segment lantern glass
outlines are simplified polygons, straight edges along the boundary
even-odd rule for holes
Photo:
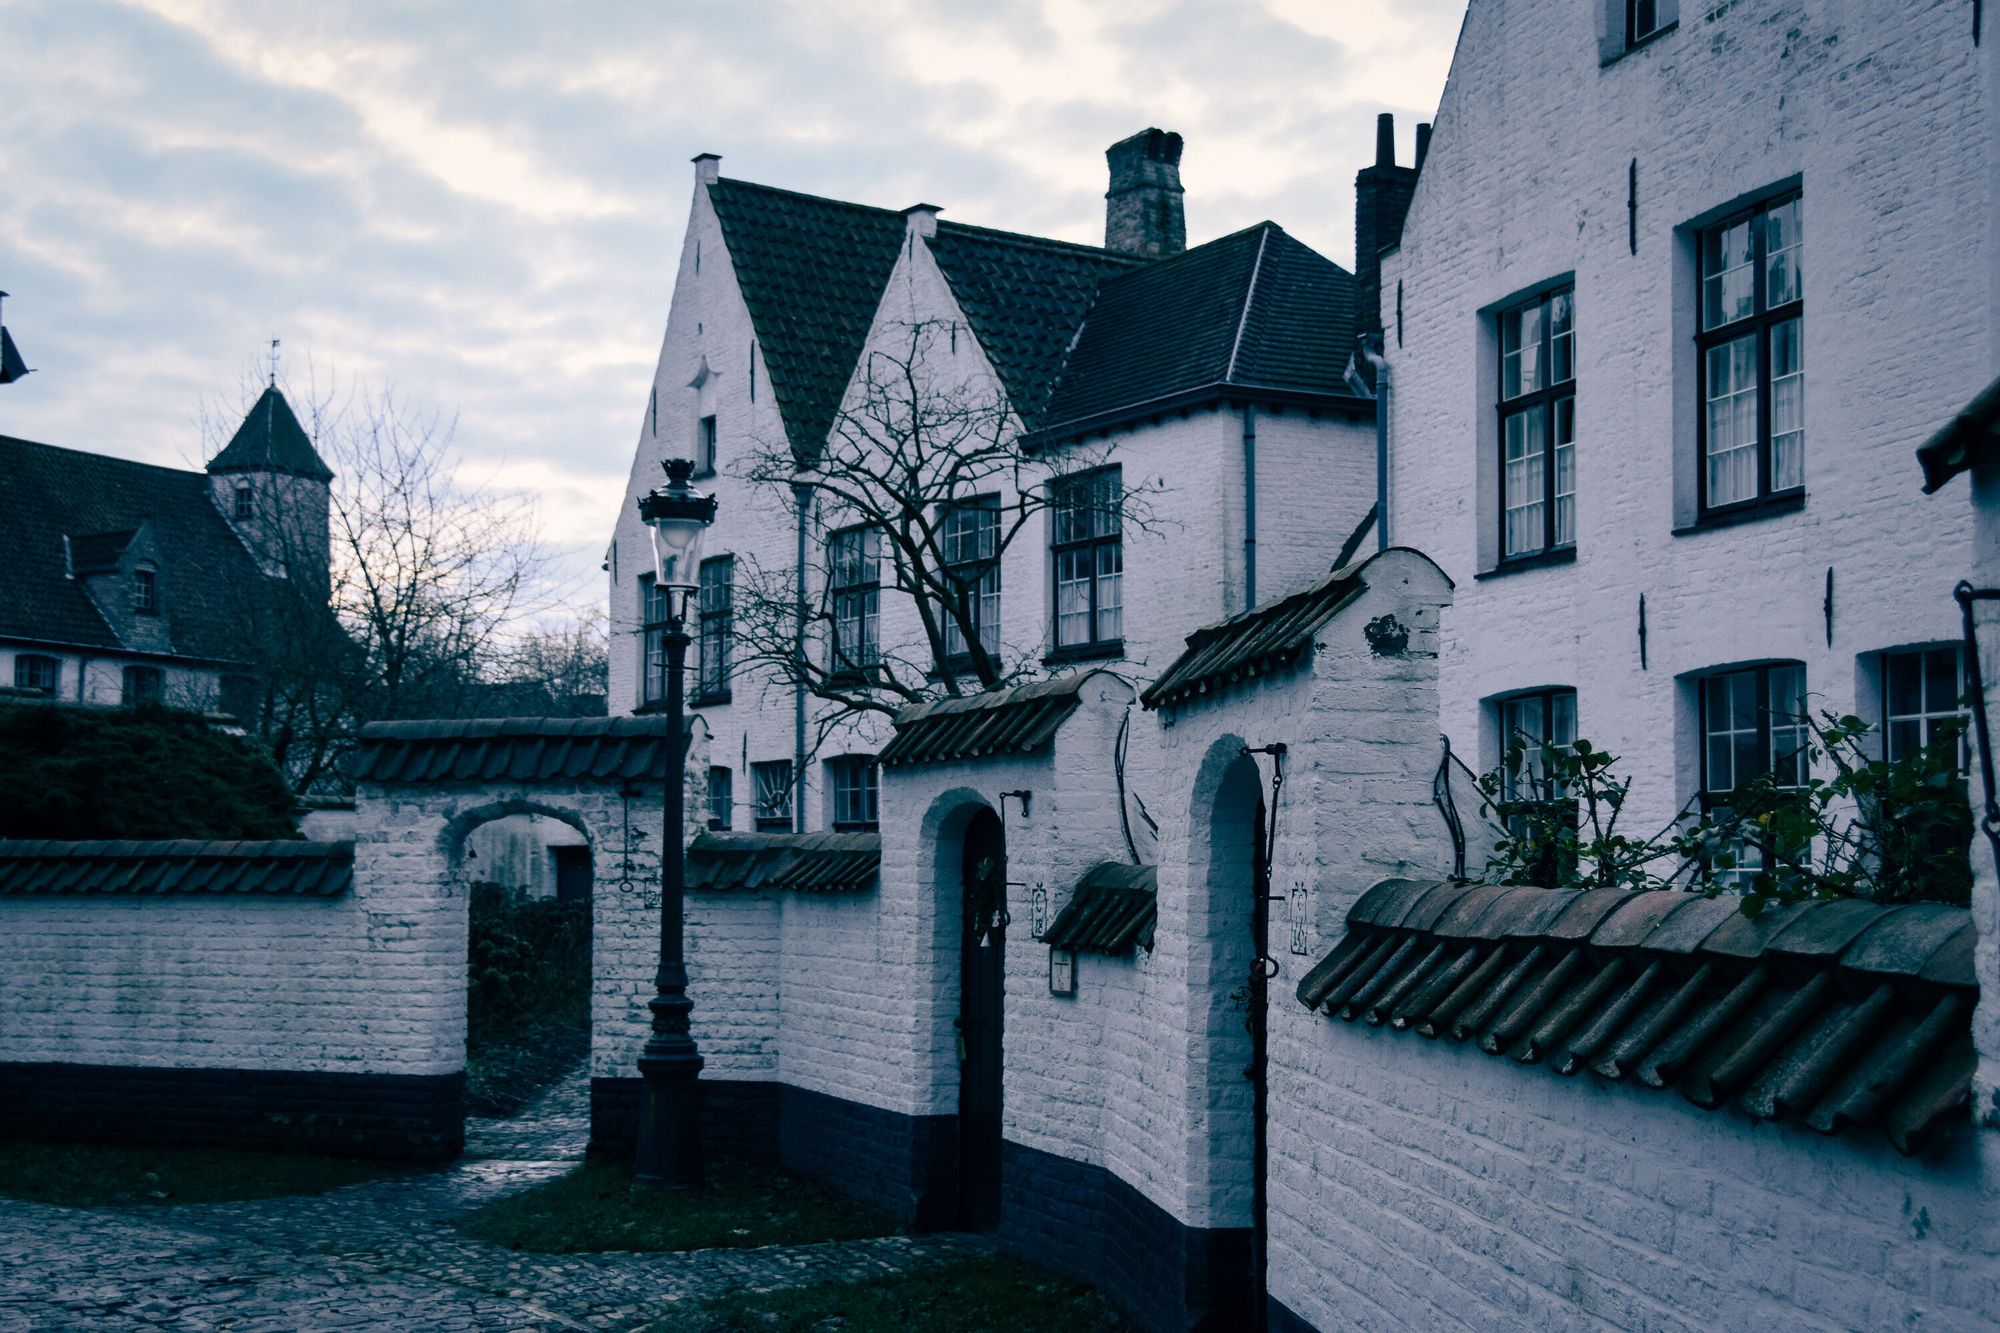
[[[649,522],[656,563],[656,577],[661,586],[688,589],[698,586],[698,571],[707,523],[696,517],[673,516],[657,518]]]

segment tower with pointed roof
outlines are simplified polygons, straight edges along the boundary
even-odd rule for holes
[[[333,476],[275,382],[266,388],[227,444],[207,465],[211,499],[268,576],[310,581],[321,587],[328,583],[330,556],[330,484]]]

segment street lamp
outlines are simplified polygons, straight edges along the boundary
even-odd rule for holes
[[[665,460],[668,484],[639,498],[637,508],[651,532],[656,564],[656,583],[666,598],[667,617],[663,639],[666,655],[667,755],[661,859],[660,948],[650,1035],[637,1063],[644,1082],[634,1181],[636,1186],[699,1185],[703,1176],[697,1079],[704,1063],[692,1038],[684,947],[685,848],[684,839],[685,727],[682,676],[689,639],[685,626],[689,604],[699,589],[698,570],[703,535],[714,519],[718,502],[689,485],[694,463],[687,458]]]

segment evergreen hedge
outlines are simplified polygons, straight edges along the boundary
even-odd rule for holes
[[[102,710],[23,704],[0,706],[0,838],[81,839],[296,839],[295,799],[286,782],[259,743],[215,730],[201,715],[154,705]]]

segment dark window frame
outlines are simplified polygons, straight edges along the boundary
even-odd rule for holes
[[[755,762],[751,765],[753,806],[753,828],[761,832],[787,832],[794,828],[794,773],[791,759]],[[781,780],[775,788],[767,785],[766,776],[781,775]]]
[[[830,823],[835,832],[876,831],[880,825],[880,800],[879,767],[872,754],[835,757],[827,761],[831,802]],[[843,803],[850,800],[860,801],[860,809],[843,808]]]
[[[246,482],[235,487],[233,502],[233,516],[239,520],[253,518],[255,510],[255,492],[253,487]]]
[[[846,526],[829,532],[826,539],[827,564],[826,585],[827,608],[830,619],[828,670],[832,678],[857,681],[881,664],[880,605],[882,585],[882,539],[879,527],[866,523]],[[860,546],[853,558],[854,568],[873,571],[860,577],[847,577],[848,557],[842,548],[851,541]],[[859,627],[858,653],[851,653],[843,639],[843,624],[850,622]],[[847,616],[848,607],[854,606],[853,616]]]
[[[670,591],[658,584],[654,573],[639,575],[639,588],[642,654],[641,665],[641,703],[648,705],[664,702],[666,690],[666,658],[664,640],[669,618]]]
[[[1575,407],[1578,334],[1573,281],[1505,305],[1495,313],[1495,346],[1499,364],[1496,385],[1498,520],[1498,566],[1551,560],[1576,548],[1577,513],[1574,481],[1576,470]],[[1543,465],[1542,540],[1539,546],[1513,553],[1508,552],[1507,423],[1512,417],[1527,415],[1539,407],[1542,414],[1540,453]],[[1544,313],[1537,356],[1546,370],[1544,387],[1509,398],[1506,394],[1506,320],[1534,306]],[[1571,512],[1569,541],[1557,542],[1557,426],[1560,402],[1570,404]],[[1555,382],[1553,303],[1560,297],[1569,298],[1569,378]]]
[[[1516,786],[1520,776],[1506,770],[1505,763],[1515,728],[1509,727],[1509,711],[1529,701],[1539,702],[1542,709],[1541,735],[1534,738],[1544,749],[1575,742],[1578,729],[1577,691],[1572,687],[1551,686],[1507,694],[1492,700],[1499,736],[1503,787],[1502,802],[1522,801]],[[1571,735],[1559,742],[1552,733],[1558,698],[1567,700]]]
[[[1696,471],[1698,513],[1705,519],[1739,515],[1767,507],[1789,509],[1805,492],[1804,482],[1780,489],[1772,488],[1771,369],[1771,330],[1778,325],[1797,318],[1800,336],[1803,340],[1803,281],[1797,298],[1776,307],[1767,306],[1768,228],[1761,221],[1774,209],[1796,201],[1802,203],[1802,189],[1793,188],[1770,195],[1695,230]],[[1711,506],[1708,491],[1708,363],[1710,350],[1755,334],[1757,398],[1757,490],[1752,497]],[[1750,315],[1705,329],[1705,254],[1707,237],[1747,221],[1751,222],[1753,309]]]
[[[1122,498],[1122,465],[1111,464],[1064,477],[1051,484],[1059,489],[1050,508],[1050,547],[1052,586],[1051,656],[1108,654],[1124,650],[1123,622],[1125,609]],[[1083,640],[1065,641],[1062,630],[1061,571],[1065,555],[1087,555],[1089,597],[1089,636]],[[1110,514],[1107,531],[1094,519],[1086,536],[1058,539],[1065,513],[1080,508],[1066,498],[1072,490],[1094,486],[1110,478],[1118,502],[1108,507],[1094,500],[1088,501],[1088,512],[1098,515]],[[1100,568],[1099,550],[1115,547],[1118,553],[1119,603],[1119,633],[1114,636],[1102,635],[1102,584],[1108,576]]]
[[[692,476],[697,479],[707,479],[716,475],[718,464],[719,438],[719,425],[716,413],[710,413],[697,419],[693,460],[695,465]]]
[[[157,571],[153,568],[141,566],[133,571],[132,606],[134,612],[141,615],[158,616],[160,612],[160,600]]]
[[[23,653],[15,655],[14,664],[14,687],[18,689],[39,691],[52,697],[57,693],[60,683],[60,659],[44,654]],[[45,683],[36,678],[45,673],[47,678]]]
[[[1728,668],[1704,673],[1694,678],[1697,692],[1697,742],[1699,746],[1699,807],[1705,815],[1731,809],[1733,795],[1743,783],[1771,773],[1778,761],[1772,724],[1771,673],[1780,670],[1796,670],[1799,674],[1799,699],[1807,698],[1808,678],[1803,660],[1776,660],[1745,667]],[[1758,768],[1746,774],[1733,774],[1738,783],[1724,790],[1713,786],[1710,764],[1710,685],[1713,681],[1747,674],[1755,676],[1755,752]],[[1776,849],[1758,844],[1758,855],[1768,863]],[[1740,863],[1727,873],[1733,878],[1737,873],[1756,870]],[[1703,873],[1711,877],[1718,872],[1712,867],[1703,867]],[[1800,749],[1809,744],[1809,738],[1800,737]],[[1802,767],[1801,778],[1810,779],[1810,772]],[[1789,755],[1798,755],[1800,750],[1792,750]]]
[[[1963,723],[1969,722],[1970,714],[1966,704],[1967,674],[1963,648],[1957,644],[1886,650],[1879,655],[1880,724],[1883,760],[1894,763],[1908,756],[1895,743],[1896,723],[1913,723],[1918,727],[1918,747],[1929,745],[1936,722],[1954,718]],[[1897,662],[1915,658],[1918,665],[1919,711],[1912,713],[1894,711],[1895,695],[1890,677]],[[1927,660],[1930,656],[1948,654],[1953,658],[1955,691],[1949,709],[1935,708],[1930,697]],[[1970,772],[1970,728],[1962,728],[1958,736],[1960,772]]]
[[[1678,0],[1625,0],[1625,46],[1628,51],[1675,27],[1678,22]],[[1653,13],[1652,25],[1640,31],[1641,13],[1650,6]],[[1671,11],[1663,16],[1661,10]]]
[[[734,554],[727,553],[703,559],[698,567],[697,624],[699,665],[694,701],[697,706],[730,702],[731,695],[734,595]]]
[[[728,831],[732,828],[734,811],[733,790],[733,772],[729,767],[712,765],[708,769],[705,789],[709,806],[706,826],[712,831]]]
[[[165,703],[165,673],[161,668],[142,664],[126,664],[121,672],[121,703],[128,706],[152,703]]]
[[[938,515],[940,551],[946,557],[942,566],[947,578],[959,579],[958,571],[967,571],[962,581],[971,588],[970,607],[975,629],[990,656],[999,653],[1000,598],[1003,590],[1001,552],[999,548],[1001,497],[996,493],[979,495],[942,507]],[[978,527],[991,530],[991,553],[967,559],[950,559],[951,532],[967,513],[990,515],[990,524],[983,518]],[[951,640],[958,632],[958,624],[947,609],[945,630],[947,650],[943,668],[951,673],[970,669],[972,658],[969,644],[961,651],[950,651]],[[984,619],[983,600],[990,595],[997,604],[991,625]],[[983,586],[989,578],[994,582],[990,592]]]

